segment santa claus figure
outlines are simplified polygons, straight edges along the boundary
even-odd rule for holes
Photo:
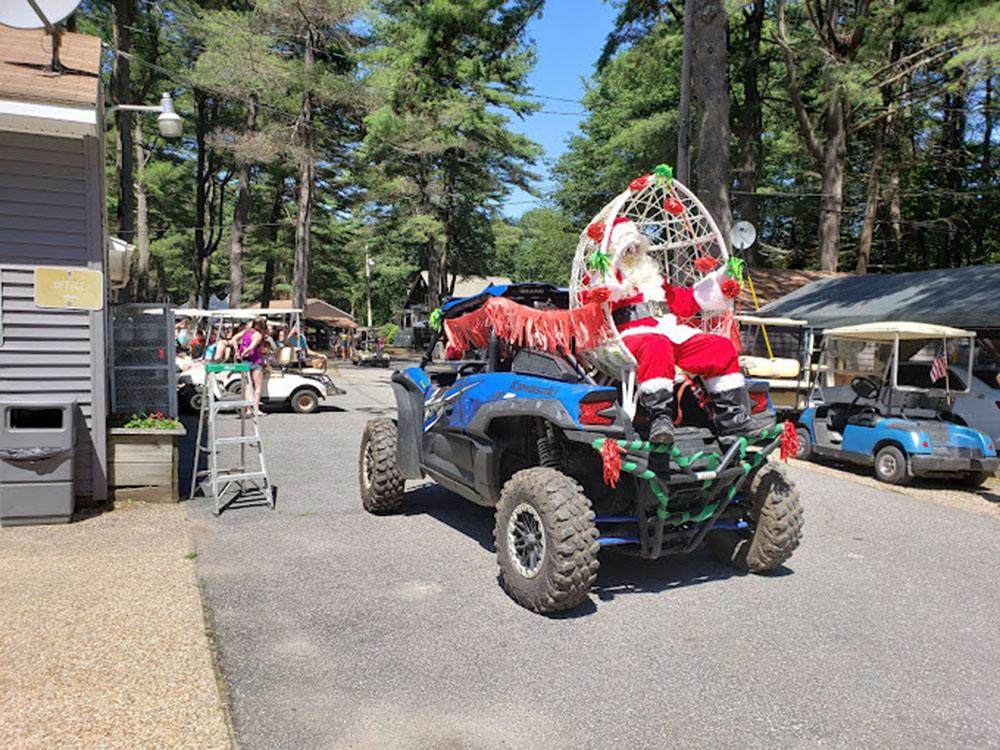
[[[612,226],[609,245],[610,263],[606,271],[592,271],[585,280],[584,300],[606,297],[612,309],[612,317],[625,345],[638,362],[637,383],[638,403],[648,412],[650,419],[650,443],[672,443],[675,411],[674,388],[677,368],[701,377],[708,393],[710,410],[717,434],[730,436],[748,434],[773,425],[773,417],[752,415],[746,383],[740,369],[736,348],[730,338],[704,332],[678,320],[690,321],[703,313],[717,315],[729,309],[740,290],[739,282],[729,277],[725,264],[709,273],[691,287],[672,286],[664,277],[658,264],[648,253],[648,240],[631,220],[618,216]]]

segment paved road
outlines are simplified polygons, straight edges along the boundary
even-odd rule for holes
[[[212,518],[202,500],[188,506],[199,553],[197,562],[230,691],[237,737],[241,748],[549,748],[1000,747],[1000,586],[1000,522],[799,468],[790,470],[803,493],[807,530],[803,545],[779,576],[736,576],[703,554],[651,563],[605,554],[592,602],[572,617],[546,619],[515,606],[498,587],[491,545],[492,514],[431,485],[410,492],[405,515],[378,519],[363,512],[357,492],[356,453],[365,419],[393,411],[386,371],[345,370],[341,383],[350,392],[336,402],[344,408],[315,415],[272,414],[264,420],[267,453],[279,491],[278,510],[243,509]]]

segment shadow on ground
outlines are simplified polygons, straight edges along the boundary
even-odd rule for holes
[[[592,592],[601,601],[611,601],[618,596],[633,594],[656,594],[669,590],[710,583],[745,574],[717,562],[703,547],[690,554],[669,556],[656,560],[647,560],[612,549],[602,550],[600,558],[601,568]],[[493,554],[494,513],[492,508],[478,506],[439,486],[431,484],[410,491],[405,496],[405,514],[430,516],[478,543],[483,550]],[[592,602],[569,612],[556,614],[560,617],[574,617],[588,614],[596,609]],[[792,569],[782,566],[770,575],[775,578],[794,574]]]

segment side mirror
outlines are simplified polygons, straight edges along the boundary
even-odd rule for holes
[[[856,396],[866,399],[874,397],[878,392],[878,387],[870,380],[866,378],[856,377],[851,382],[851,387]]]

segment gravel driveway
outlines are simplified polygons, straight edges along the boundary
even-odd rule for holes
[[[378,519],[363,512],[356,487],[357,448],[365,419],[394,412],[386,370],[345,370],[338,382],[349,393],[318,415],[273,414],[263,419],[267,456],[279,492],[277,511],[250,507],[212,518],[203,500],[188,505],[198,551],[197,563],[230,692],[237,739],[242,748],[513,748],[1000,747],[1000,655],[997,569],[1000,562],[1000,521],[867,485],[833,472],[794,466],[788,470],[801,489],[806,517],[805,540],[786,568],[773,577],[737,576],[702,553],[650,563],[605,553],[592,601],[568,618],[545,618],[516,607],[498,587],[491,540],[492,514],[430,484],[409,492],[405,515]]]

